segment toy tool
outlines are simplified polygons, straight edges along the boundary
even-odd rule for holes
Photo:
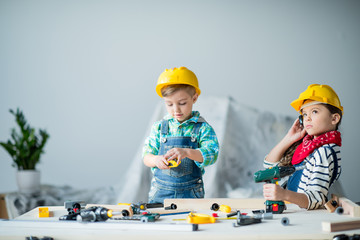
[[[299,167],[295,168],[294,166],[282,167],[276,166],[274,167],[263,170],[257,171],[254,175],[254,179],[256,183],[260,182],[273,183],[278,184],[278,181],[282,178],[286,176],[292,175],[295,171],[299,170],[304,169],[304,166]],[[274,201],[268,200],[265,202],[266,206],[266,212],[272,212],[275,214],[281,214],[286,208],[285,203],[282,201]]]

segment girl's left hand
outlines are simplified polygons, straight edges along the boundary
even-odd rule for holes
[[[186,149],[182,148],[173,148],[169,150],[164,156],[168,161],[172,160],[176,160],[178,164],[183,159],[187,157],[187,154]]]
[[[266,200],[280,201],[285,200],[285,196],[286,190],[276,184],[264,184],[263,189],[263,195]]]

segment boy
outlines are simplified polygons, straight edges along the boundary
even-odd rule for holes
[[[201,92],[199,88],[197,77],[193,72],[184,67],[167,69],[160,75],[157,84],[156,91],[164,100],[168,114],[162,120],[155,123],[152,127],[150,135],[146,140],[143,152],[143,160],[145,165],[152,168],[153,177],[149,194],[149,203],[162,203],[165,198],[203,198],[205,193],[202,177],[204,173],[204,167],[215,163],[217,159],[219,148],[217,137],[213,129],[200,115],[199,111],[192,111],[193,104],[196,102]]]

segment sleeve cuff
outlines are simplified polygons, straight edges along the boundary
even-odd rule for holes
[[[276,166],[280,163],[279,162],[275,163],[269,162],[266,160],[267,154],[264,159],[264,163],[263,164],[264,168],[268,168]]]
[[[308,193],[306,192],[304,192],[304,193],[308,199],[308,203],[307,210],[310,210],[311,209],[312,201]]]
[[[205,160],[203,151],[199,148],[194,150],[198,150],[201,154],[203,158],[203,162],[200,162],[194,161],[196,165],[200,168],[203,168],[204,166],[204,164]]]

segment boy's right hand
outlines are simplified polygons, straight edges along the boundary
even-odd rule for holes
[[[171,168],[167,165],[169,164],[167,159],[162,155],[159,155],[154,158],[154,163],[157,168],[162,169],[169,169]]]

